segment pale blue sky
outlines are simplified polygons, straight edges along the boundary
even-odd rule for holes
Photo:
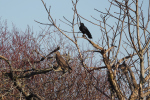
[[[47,14],[41,0],[0,0],[0,13],[1,21],[6,20],[7,20],[8,24],[8,27],[12,27],[12,22],[18,29],[22,30],[22,31],[26,29],[27,25],[34,28],[32,29],[35,31],[40,31],[39,26],[42,27],[42,25],[37,24],[34,20],[47,23],[48,22],[47,18]],[[73,14],[72,8],[72,4],[71,0],[45,0],[47,6],[51,6],[51,13],[53,18],[57,20],[57,24],[62,24],[59,20],[59,19],[63,19],[63,15],[64,16],[69,19],[72,20]],[[99,12],[98,14],[95,10],[94,12],[94,8],[104,11],[105,7],[107,7],[109,6],[108,2],[106,2],[107,0],[80,0],[77,6],[78,10],[79,13],[83,13],[81,15],[88,19],[92,19],[90,16],[90,15],[99,17]],[[86,3],[84,2],[86,1]]]
[[[9,30],[10,29],[12,29],[12,23],[14,24],[16,28],[20,31],[24,31],[27,29],[27,25],[29,25],[33,30],[33,32],[38,33],[42,30],[40,29],[46,27],[46,26],[38,24],[34,20],[45,23],[49,23],[48,18],[47,20],[48,16],[47,13],[41,1],[42,0],[0,0],[0,17],[1,21],[7,20]],[[72,6],[73,8],[71,0],[44,0],[47,6],[47,7],[51,6],[51,14],[54,20],[55,18],[58,26],[59,24],[60,26],[60,28],[64,30],[71,31],[71,28],[70,28],[66,25],[58,20],[61,19],[64,21],[63,16],[65,16],[68,20],[72,21],[73,15]],[[100,24],[92,18],[91,19],[91,15],[96,18],[102,21],[102,20],[100,17],[100,13],[94,10],[94,8],[95,8],[103,12],[106,12],[105,8],[109,9],[110,3],[107,1],[109,0],[79,0],[77,7],[78,13],[85,18],[98,24]],[[102,35],[99,27],[92,24],[82,19],[80,20],[87,26],[91,33],[93,38],[92,40],[96,43],[98,43],[101,38]],[[148,0],[144,0],[143,7],[142,7],[144,14],[145,19],[147,19],[148,13],[148,4],[149,4]],[[116,27],[116,21],[114,18],[110,18],[107,22],[109,24],[115,27]],[[86,46],[84,41],[83,43],[83,39],[79,39],[78,43],[82,43],[80,44],[88,47],[89,44],[86,40]],[[111,8],[111,13],[117,16],[119,16],[113,13],[115,12],[119,12],[119,9],[117,9],[114,7]],[[119,34],[117,38],[118,39],[115,45],[118,46]],[[119,51],[126,55],[124,50],[122,49]],[[77,26],[75,29],[76,32],[79,32],[79,30]],[[111,31],[109,34],[111,40],[112,35]],[[124,34],[123,34],[122,38],[126,40]],[[129,50],[129,53],[133,52],[133,50]],[[90,48],[93,49],[93,48],[90,44]],[[59,45],[59,43],[57,44],[56,42],[56,45]],[[132,8],[135,10],[135,7]],[[141,2],[141,0],[138,1]],[[118,0],[121,1],[123,0]],[[119,58],[121,57],[120,55]]]
[[[12,22],[19,30],[24,31],[27,27],[28,24],[33,30],[33,31],[38,33],[38,32],[42,30],[40,29],[46,27],[43,25],[41,25],[35,22],[34,20],[45,23],[49,23],[47,13],[41,1],[42,0],[0,0],[0,15],[1,21],[7,20],[8,24],[8,28],[12,28]],[[44,0],[47,6],[47,7],[51,6],[51,14],[54,20],[55,18],[58,26],[59,24],[60,26],[60,28],[66,30],[71,31],[71,28],[70,28],[66,25],[58,20],[61,19],[64,21],[63,16],[65,16],[68,20],[72,21],[73,15],[72,6],[73,8],[71,0]],[[110,3],[107,1],[109,0],[79,0],[77,7],[78,13],[85,18],[98,24],[100,24],[92,18],[91,19],[91,15],[96,18],[100,20],[102,20],[100,17],[100,13],[94,10],[94,8],[95,8],[103,12],[106,12],[105,8],[109,9]],[[101,34],[101,32],[99,27],[92,24],[82,19],[81,20],[88,28],[92,34],[94,41],[98,41],[97,38],[99,38],[100,40]],[[148,0],[144,0],[143,6],[144,16],[147,18]],[[107,23],[111,25],[111,24],[116,26],[115,21],[117,21],[112,18],[110,18]],[[114,14],[114,12],[118,12],[119,9],[117,9],[114,7],[111,8],[111,13]],[[78,32],[79,30],[77,26],[74,30]],[[118,0],[121,1],[123,0]],[[134,9],[135,11],[135,6]],[[138,0],[140,1],[142,0]]]
[[[8,28],[12,26],[12,23],[19,29],[23,31],[27,28],[27,24],[28,25],[33,28],[33,32],[37,32],[41,30],[39,27],[46,27],[35,22],[33,21],[36,20],[42,22],[49,23],[47,19],[47,14],[41,0],[0,0],[0,13],[1,21],[6,20],[7,20],[8,24]],[[108,8],[110,4],[107,0],[79,0],[77,7],[79,15],[80,14],[87,19],[88,19],[97,23],[98,25],[99,23],[92,19],[91,16],[91,15],[95,17],[96,18],[101,20],[100,15],[101,14],[94,10],[94,8],[95,8],[101,11],[106,12],[105,8],[109,9]],[[71,0],[44,0],[47,6],[51,6],[51,13],[53,18],[57,20],[57,24],[59,25],[59,23],[64,30],[67,26],[58,20],[60,19],[64,20],[63,17],[64,16],[70,20],[71,22],[72,20],[73,15],[72,6],[73,8]],[[95,30],[100,29],[98,27],[95,29],[91,23],[87,23],[86,21],[82,20],[84,22],[91,32],[96,34],[95,31]],[[147,11],[148,4],[148,0],[145,0],[144,1],[144,12],[145,10]],[[118,10],[119,9],[113,8],[112,8],[111,12],[117,12]],[[109,22],[114,24],[114,19],[113,19]],[[123,0],[119,0],[121,1]],[[147,1],[147,3],[145,2]],[[89,28],[90,27],[92,28]]]

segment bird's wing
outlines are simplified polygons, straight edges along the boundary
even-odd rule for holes
[[[84,26],[84,30],[86,34],[89,38],[92,38],[91,34],[86,26]]]
[[[61,65],[59,66],[67,68],[69,66],[66,62],[63,57],[59,55],[59,57],[57,54],[57,62]]]
[[[83,33],[82,29],[82,25],[81,27],[80,25],[79,30]]]

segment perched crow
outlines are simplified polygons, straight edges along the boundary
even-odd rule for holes
[[[83,23],[80,23],[80,27],[79,28],[82,33],[87,35],[88,37],[88,38],[92,39],[91,33],[89,31],[86,26],[85,27]]]
[[[60,54],[58,50],[56,53],[56,60],[58,64],[61,68],[63,71],[64,74],[66,71],[69,71],[70,74],[70,70],[72,70],[69,65]]]

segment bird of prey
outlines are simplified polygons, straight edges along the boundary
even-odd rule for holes
[[[70,66],[69,65],[60,54],[58,50],[56,53],[55,51],[56,55],[56,59],[57,63],[61,68],[63,71],[64,74],[66,71],[69,71],[70,74],[70,70],[72,70]]]
[[[92,39],[91,33],[89,31],[86,26],[85,27],[83,23],[80,23],[80,28],[79,26],[80,31],[84,34],[82,35],[86,34],[88,37],[88,38]]]

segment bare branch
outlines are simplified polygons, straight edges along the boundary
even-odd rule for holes
[[[45,25],[53,26],[53,24],[47,24],[39,22],[35,20],[34,21],[40,24]]]

